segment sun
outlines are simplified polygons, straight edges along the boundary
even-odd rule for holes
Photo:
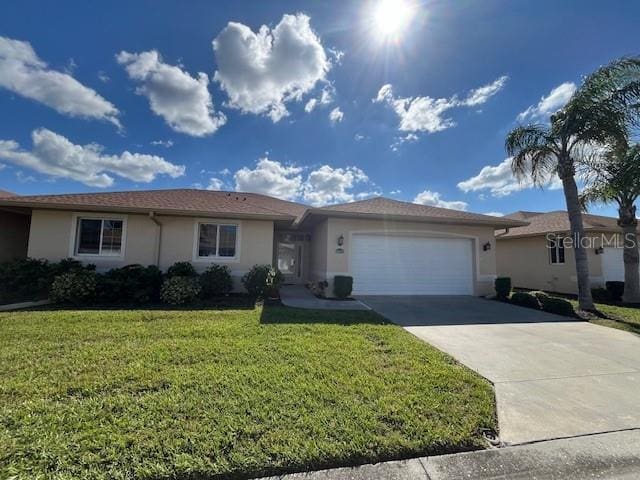
[[[399,36],[412,20],[415,14],[415,5],[409,0],[377,0],[377,3],[373,5],[373,12],[372,17],[376,31],[386,37]]]

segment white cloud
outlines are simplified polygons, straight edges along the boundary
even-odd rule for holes
[[[339,107],[335,107],[329,114],[329,118],[330,120],[333,124],[338,123],[342,121],[344,117],[344,113],[341,111]]]
[[[318,103],[318,100],[315,98],[311,98],[305,105],[304,110],[308,113],[312,112],[314,110]]]
[[[99,80],[104,83],[108,83],[111,79],[104,71],[99,71],[97,75]]]
[[[499,217],[503,217],[505,215],[501,212],[493,211],[489,212],[484,213],[484,215]]]
[[[509,77],[505,75],[500,77],[491,83],[470,91],[467,97],[462,103],[466,106],[477,106],[485,103],[493,96],[503,89]]]
[[[175,143],[171,140],[156,140],[154,141],[150,141],[151,145],[158,146],[162,146],[166,148],[169,148],[173,146],[174,144]]]
[[[50,69],[45,62],[39,58],[29,42],[16,40],[0,36],[0,86],[24,97],[34,100],[50,107],[62,114],[74,117],[91,118],[109,121],[120,128],[120,123],[118,119],[119,111],[114,105],[102,97],[94,90],[85,86],[73,78],[70,74]]]
[[[517,119],[519,122],[532,121],[548,121],[550,116],[565,105],[569,100],[577,88],[575,84],[571,82],[565,82],[552,90],[547,96],[543,96],[537,105],[532,105],[518,115]]]
[[[168,125],[175,131],[198,137],[214,133],[220,127],[226,123],[226,117],[222,112],[214,112],[212,98],[208,89],[209,80],[207,75],[200,71],[196,79],[178,67],[164,63],[158,52],[154,50],[135,54],[123,51],[116,56],[117,62],[124,66],[130,78],[143,84],[135,90],[138,94],[146,96],[149,100],[151,110],[156,114],[164,118]]]
[[[285,104],[292,100],[300,100],[304,94],[312,90],[318,81],[322,81],[332,65],[318,37],[310,26],[310,18],[305,14],[283,15],[282,20],[272,29],[264,24],[256,34],[248,26],[231,21],[214,40],[213,45],[218,67],[214,78],[229,97],[228,105],[244,112],[268,115],[275,123],[288,114]]]
[[[218,178],[214,177],[210,178],[209,183],[206,189],[209,190],[223,190],[225,186],[225,185],[224,181]]]
[[[494,82],[470,91],[469,95],[462,101],[455,95],[449,98],[433,98],[428,96],[416,97],[395,97],[391,83],[383,85],[373,101],[377,103],[383,102],[389,104],[398,116],[400,121],[398,130],[408,132],[420,132],[435,133],[455,126],[456,124],[451,118],[446,116],[447,112],[454,108],[475,106],[483,104],[504,87],[508,77],[502,76]]]
[[[393,190],[389,192],[392,195],[397,195],[403,192],[401,191],[403,190],[397,189],[395,190]]]
[[[367,183],[369,179],[365,173],[359,168],[351,166],[344,168],[333,168],[328,165],[324,165],[309,174],[306,181],[303,186],[303,196],[304,200],[315,206],[352,201],[354,197],[353,193],[349,192],[357,183]],[[369,192],[364,196],[372,196]]]
[[[468,204],[463,201],[447,201],[443,200],[438,192],[433,192],[429,190],[425,190],[420,193],[414,198],[413,203],[424,205],[432,206],[457,210],[465,210],[468,208]]]
[[[502,162],[496,166],[488,165],[482,168],[478,174],[466,180],[461,182],[457,185],[459,189],[466,193],[471,192],[487,190],[495,197],[501,197],[510,195],[511,193],[535,187],[531,179],[525,179],[520,183],[513,174],[511,167],[512,158],[507,158]],[[556,174],[547,182],[546,187],[553,190],[562,188],[562,184]]]
[[[66,138],[47,129],[37,129],[32,132],[33,149],[29,151],[21,149],[18,143],[12,140],[0,140],[0,158],[13,163],[53,177],[66,178],[78,181],[90,186],[105,187],[113,185],[114,179],[109,173],[137,182],[152,182],[158,175],[165,174],[175,179],[184,174],[185,167],[170,163],[158,156],[125,152],[118,155],[107,155],[103,153],[103,147],[97,144],[75,145]]]
[[[361,141],[365,139],[366,137],[364,135],[357,133],[354,135],[354,139],[357,141]]]
[[[283,199],[290,200],[298,196],[302,185],[301,168],[293,166],[286,166],[277,161],[271,160],[265,157],[258,160],[255,168],[251,169],[244,167],[239,170],[234,174],[235,186],[237,191],[261,193]]]

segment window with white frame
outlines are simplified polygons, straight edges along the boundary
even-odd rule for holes
[[[565,249],[563,239],[564,238],[557,236],[548,238],[548,247],[550,255],[550,262],[552,265],[563,264],[565,263]]]
[[[122,255],[124,226],[124,219],[96,218],[88,218],[78,217],[76,225],[76,236],[75,241],[74,254],[78,256],[118,256]]]
[[[237,254],[238,225],[234,224],[206,223],[198,223],[198,239],[197,252],[199,258],[235,258]]]

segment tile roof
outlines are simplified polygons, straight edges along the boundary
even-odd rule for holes
[[[84,209],[94,208],[102,210],[110,208],[121,210],[171,212],[187,214],[219,214],[255,217],[263,216],[287,218],[291,220],[303,214],[307,206],[259,194],[188,189],[169,189],[164,190],[110,192],[8,197],[0,200],[5,205],[11,205],[37,207],[41,205],[49,208]]]
[[[568,215],[566,211],[555,211],[547,213],[529,212],[515,212],[504,217],[507,218],[524,219],[530,225],[512,228],[506,233],[497,233],[495,238],[515,238],[525,236],[530,236],[543,235],[547,233],[562,232],[566,232],[570,231],[570,227]],[[583,214],[583,223],[586,231],[619,231],[619,227],[615,218],[588,214]]]
[[[509,226],[524,225],[519,219],[509,219],[463,211],[423,205],[380,197],[370,199],[328,206],[311,210],[311,214],[327,214],[336,213],[368,216],[424,218],[433,221],[443,221],[457,223],[473,223],[503,226]]]

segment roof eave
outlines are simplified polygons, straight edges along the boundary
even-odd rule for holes
[[[313,215],[344,218],[355,218],[376,219],[398,221],[409,221],[427,223],[435,223],[461,225],[459,224],[485,226],[499,228],[508,228],[526,226],[530,223],[517,220],[508,220],[497,217],[485,220],[483,219],[467,219],[457,218],[435,217],[416,215],[394,215],[374,213],[347,212],[318,208],[314,208],[306,211],[296,224],[301,224],[309,217]]]
[[[293,215],[277,214],[250,214],[239,212],[224,212],[174,209],[143,207],[129,207],[115,206],[93,205],[76,205],[34,202],[14,201],[8,201],[5,199],[0,199],[0,206],[13,207],[24,207],[33,209],[75,211],[100,212],[128,213],[147,214],[152,212],[169,216],[210,217],[216,217],[240,219],[270,220],[277,221],[293,221],[297,218]]]
[[[505,240],[536,237],[543,236],[550,234],[566,234],[570,233],[570,229],[561,229],[559,230],[550,230],[542,232],[529,233],[521,234],[512,234],[512,233],[500,235],[496,235],[496,240]],[[588,227],[583,229],[586,232],[621,233],[621,229],[612,227],[611,228],[601,227],[594,228],[592,227]]]

